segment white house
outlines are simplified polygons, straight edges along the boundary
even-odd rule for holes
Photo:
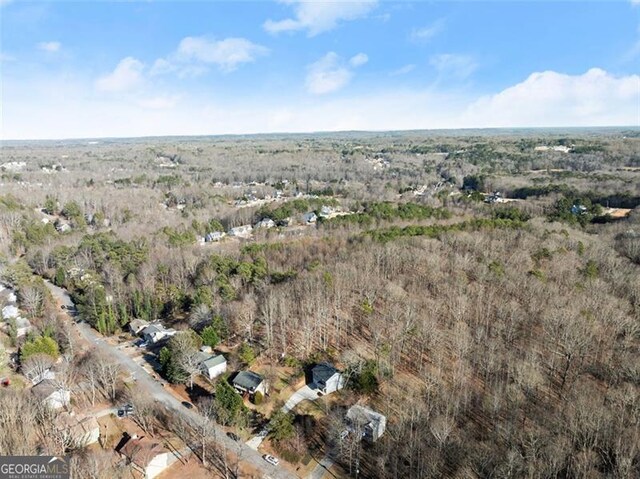
[[[171,328],[167,329],[160,322],[156,322],[150,324],[141,331],[141,335],[146,342],[154,344],[164,339],[174,335],[178,332]]]
[[[253,229],[254,228],[250,225],[244,225],[232,228],[228,231],[228,235],[231,236],[243,238],[247,238],[251,236]]]
[[[375,442],[383,435],[386,428],[386,417],[383,415],[361,405],[353,405],[348,411],[346,415],[350,430],[355,433],[359,433],[365,439],[371,442]]]
[[[16,305],[8,304],[2,308],[2,318],[6,320],[14,318],[18,318],[19,314],[19,311]]]
[[[222,240],[226,235],[226,233],[219,231],[213,231],[215,232],[210,232],[206,234],[204,238],[205,242],[217,242]]]
[[[63,412],[57,416],[55,422],[59,430],[67,434],[70,443],[75,447],[83,447],[98,442],[100,435],[100,427],[96,418],[92,416],[78,415],[74,413],[69,413]]]
[[[36,395],[43,403],[53,409],[59,409],[69,405],[70,401],[70,391],[66,388],[56,383],[50,379],[45,379],[31,388],[32,393]]]
[[[119,450],[120,454],[124,455],[129,461],[132,467],[143,475],[145,479],[153,479],[178,460],[177,451],[175,453],[166,448],[160,443],[145,437],[138,437],[134,434]]]
[[[316,365],[311,369],[310,380],[308,386],[313,390],[315,390],[323,394],[330,394],[344,387],[344,380],[343,376],[335,367],[328,363],[324,362]]]
[[[256,224],[256,228],[262,228],[267,229],[272,228],[276,226],[276,223],[270,218],[264,218]]]
[[[330,206],[324,205],[320,208],[319,216],[322,217],[326,218],[330,217],[336,213],[336,209]]]
[[[202,373],[210,379],[214,379],[216,377],[222,374],[226,371],[227,367],[227,361],[223,355],[213,355],[209,353],[204,352],[200,352]]]
[[[317,215],[313,211],[307,213],[303,215],[303,221],[307,224],[315,224],[317,221]]]

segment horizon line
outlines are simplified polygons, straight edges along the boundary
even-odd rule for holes
[[[457,132],[476,131],[480,132],[495,131],[513,131],[534,130],[539,131],[550,130],[609,130],[640,129],[640,125],[607,125],[603,126],[593,125],[591,126],[525,126],[503,127],[471,127],[449,128],[429,128],[389,130],[324,130],[300,132],[277,131],[269,132],[238,133],[184,134],[147,135],[133,136],[102,136],[47,138],[0,138],[0,144],[9,142],[13,143],[26,142],[49,142],[62,141],[60,142],[98,140],[98,141],[158,139],[167,138],[187,139],[192,138],[219,138],[230,137],[234,138],[274,136],[278,137],[293,136],[359,134],[365,135],[370,134],[399,134],[429,132]]]

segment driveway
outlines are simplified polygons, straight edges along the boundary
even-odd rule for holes
[[[281,409],[286,413],[290,412],[296,405],[305,400],[313,401],[319,398],[318,397],[317,392],[305,385],[293,393],[289,398]],[[264,428],[255,436],[245,443],[252,449],[257,450],[268,434],[268,429]]]
[[[89,324],[82,322],[75,322],[77,330],[85,341],[93,345],[99,351],[119,364],[125,372],[129,372],[136,381],[137,386],[151,398],[158,401],[175,414],[181,415],[192,423],[199,423],[204,418],[195,410],[186,408],[181,404],[182,400],[177,398],[162,387],[161,383],[153,379],[145,369],[137,363],[123,351],[105,341]],[[221,428],[215,426],[215,440],[225,446],[228,450],[237,451],[242,458],[242,462],[250,464],[267,476],[276,479],[287,479],[297,477],[282,468],[268,464],[255,450],[232,440],[226,436],[226,432]],[[56,286],[47,281],[47,286],[54,297],[67,307],[74,306],[68,293],[63,289]]]

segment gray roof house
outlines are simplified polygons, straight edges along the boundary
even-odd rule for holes
[[[141,319],[133,319],[129,324],[129,328],[132,334],[137,335],[146,328],[149,324],[149,322],[145,320]]]
[[[348,411],[346,416],[349,423],[350,429],[353,432],[357,432],[361,434],[363,438],[371,442],[377,441],[384,433],[386,426],[386,417],[383,415],[361,405],[353,405]]]
[[[329,394],[336,391],[344,386],[344,379],[342,375],[335,367],[328,363],[324,362],[316,365],[311,369],[310,380],[308,386],[312,389],[322,393],[323,394]]]
[[[228,235],[231,236],[246,238],[251,236],[253,228],[251,225],[243,225],[236,227],[232,228],[228,231]]]
[[[235,377],[232,382],[233,387],[240,393],[248,393],[252,395],[257,392],[266,393],[266,383],[264,377],[251,371],[240,371]]]
[[[144,340],[151,343],[156,343],[168,337],[175,335],[177,331],[171,328],[167,329],[161,323],[158,322],[150,324],[141,331],[141,334]]]
[[[201,359],[201,367],[203,374],[212,379],[222,374],[226,371],[227,367],[227,361],[223,355],[213,355],[209,353],[204,352],[200,352],[199,355]]]

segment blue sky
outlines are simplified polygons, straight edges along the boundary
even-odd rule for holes
[[[588,2],[518,1],[401,2],[397,1],[250,1],[38,2],[0,0],[2,105],[2,138],[7,139],[315,131],[488,127],[640,125],[640,0]]]

